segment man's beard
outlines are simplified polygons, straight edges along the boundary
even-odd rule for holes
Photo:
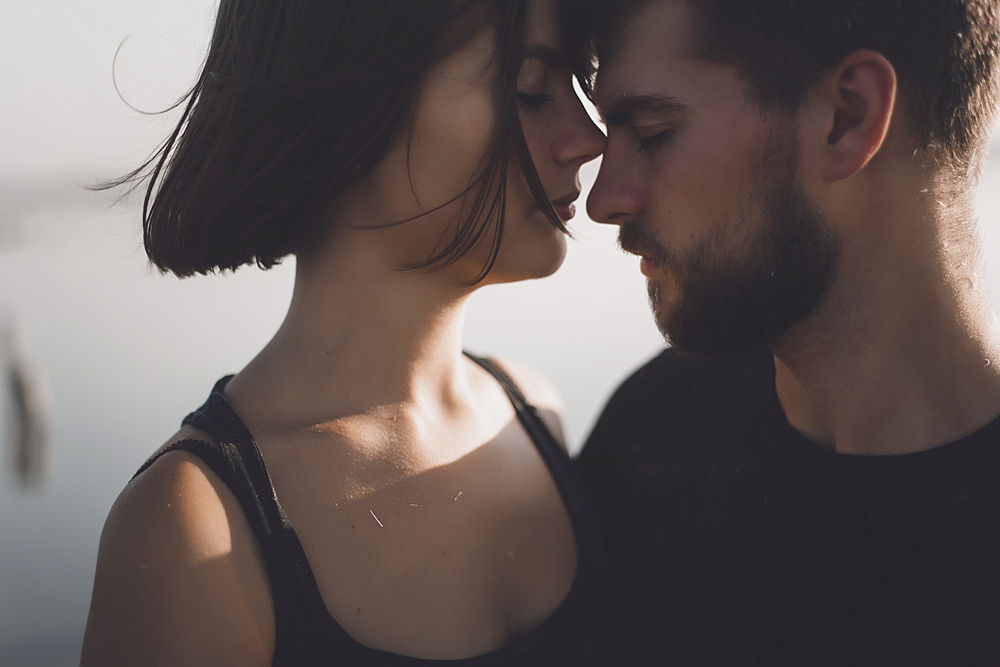
[[[715,357],[741,353],[772,343],[817,308],[835,279],[842,243],[803,189],[797,167],[797,146],[789,133],[778,130],[766,141],[755,169],[753,189],[737,219],[723,219],[689,252],[680,257],[662,245],[642,220],[629,221],[622,226],[619,241],[623,249],[653,259],[675,284],[673,303],[667,303],[656,274],[649,278],[649,295],[658,327],[675,349],[691,357]]]

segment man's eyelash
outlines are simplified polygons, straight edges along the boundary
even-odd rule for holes
[[[527,107],[534,108],[538,108],[553,101],[554,99],[553,95],[543,94],[532,94],[517,92],[516,95],[519,103]]]
[[[640,152],[654,147],[670,138],[673,133],[672,129],[664,131],[647,137],[640,137],[638,144],[637,151]]]

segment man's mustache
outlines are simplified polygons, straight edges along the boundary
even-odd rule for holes
[[[631,220],[621,225],[618,240],[619,245],[623,251],[644,257],[662,265],[671,265],[672,259],[670,251],[662,245],[643,220]]]

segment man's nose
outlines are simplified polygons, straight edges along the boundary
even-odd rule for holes
[[[587,201],[587,211],[590,218],[597,222],[613,224],[622,224],[639,216],[643,210],[643,199],[641,191],[636,185],[627,160],[617,158],[609,149],[605,154],[596,180]]]

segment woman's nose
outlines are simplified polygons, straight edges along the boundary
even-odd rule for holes
[[[565,119],[565,124],[557,134],[553,147],[553,156],[557,164],[565,166],[574,165],[578,166],[597,158],[604,152],[606,137],[592,120],[581,102],[577,99],[574,103],[571,112]]]

